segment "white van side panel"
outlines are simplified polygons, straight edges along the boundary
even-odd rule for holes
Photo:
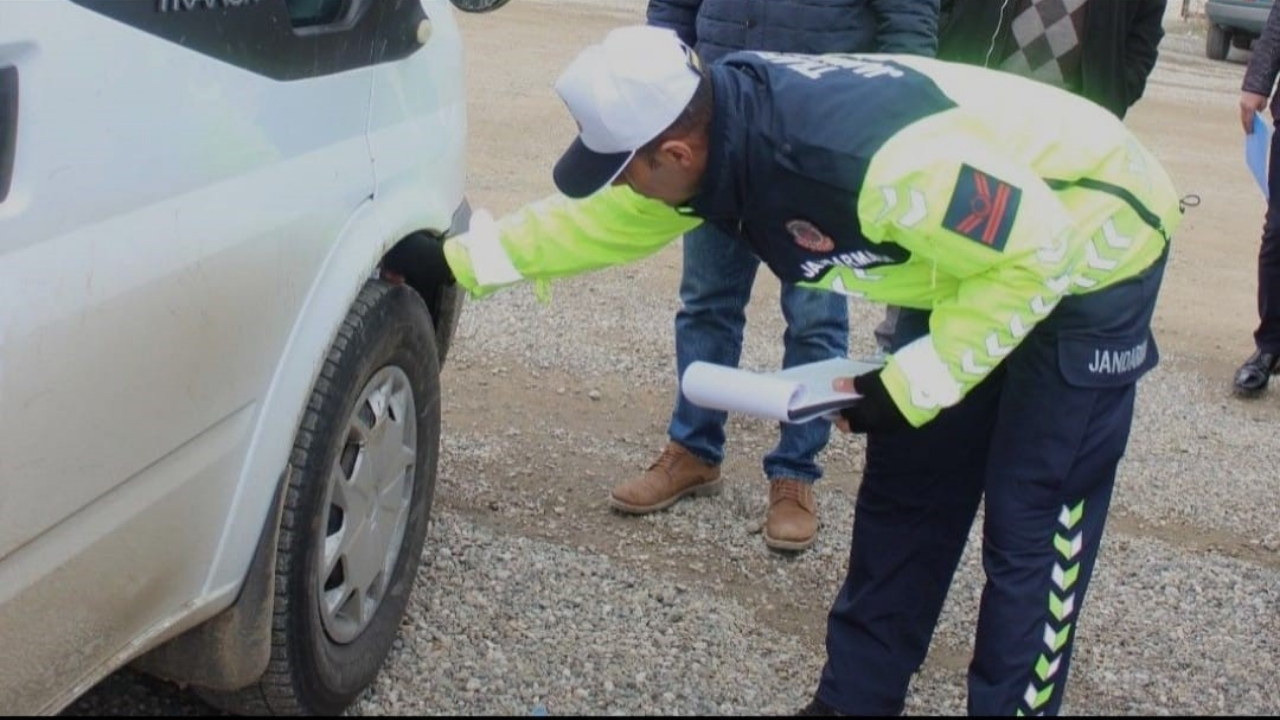
[[[462,201],[465,183],[466,137],[465,73],[462,41],[449,0],[423,0],[423,5],[432,22],[432,35],[422,53],[410,60],[377,67],[370,113],[370,146],[374,159],[376,202],[380,215],[387,218],[389,235],[396,239],[426,227],[443,231],[449,226],[449,217]]]
[[[205,592],[216,595],[229,585],[238,585],[243,579],[254,549],[254,542],[268,512],[275,485],[288,458],[297,426],[326,352],[350,306],[382,255],[407,234],[421,230],[444,234],[464,199],[466,118],[461,45],[453,9],[448,0],[423,0],[422,5],[435,29],[423,49],[406,59],[371,67],[374,88],[368,135],[378,182],[370,214],[360,213],[343,232],[316,275],[277,367],[255,433]]]
[[[201,604],[218,550],[229,541],[241,575],[256,540],[283,454],[261,464],[270,471],[244,472],[250,441],[290,337],[323,264],[333,259],[335,238],[374,191],[366,128],[372,76],[366,69],[284,84],[231,66],[60,0],[0,2],[0,66],[16,66],[20,79],[18,141],[12,189],[0,209],[0,668],[32,668],[31,675],[0,681],[0,707],[15,713],[37,711],[158,630]],[[262,511],[238,529],[238,488],[250,479],[263,485]],[[347,274],[367,272],[372,248]]]

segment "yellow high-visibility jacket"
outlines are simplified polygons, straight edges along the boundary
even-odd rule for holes
[[[1095,292],[1141,273],[1162,256],[1182,217],[1178,192],[1157,159],[1110,113],[1065,91],[999,71],[905,55],[792,55],[747,51],[710,67],[715,99],[710,156],[703,189],[686,207],[675,208],[641,197],[626,187],[611,187],[583,200],[551,197],[501,219],[496,238],[462,237],[446,244],[446,255],[457,280],[477,297],[520,280],[547,280],[644,258],[702,222],[711,222],[751,247],[783,281],[906,307],[931,310],[929,334],[890,356],[882,377],[895,405],[917,427],[960,399],[992,370],[1067,295]]]

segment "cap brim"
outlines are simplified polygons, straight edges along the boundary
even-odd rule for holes
[[[609,154],[599,153],[589,150],[579,137],[571,145],[556,164],[553,171],[554,183],[561,193],[571,198],[584,198],[607,186],[614,181],[634,155],[634,151]]]

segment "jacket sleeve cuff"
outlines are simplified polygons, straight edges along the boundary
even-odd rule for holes
[[[1242,86],[1242,91],[1252,93],[1270,98],[1271,91],[1271,87],[1256,87],[1254,83],[1250,83],[1250,79],[1247,75]]]
[[[953,377],[948,367],[936,350],[931,335],[926,335],[900,349],[890,357],[881,377],[887,391],[899,410],[912,426],[919,427],[931,420],[943,409],[959,402],[962,396],[962,387]]]
[[[443,249],[445,257],[457,283],[469,293],[472,297],[479,298],[492,294],[499,287],[482,287],[476,278],[476,274],[467,248],[460,243],[457,238],[450,238],[445,241]]]
[[[480,297],[489,294],[495,290],[521,281],[525,279],[515,267],[503,244],[499,225],[487,211],[479,210],[472,215],[471,225],[468,231],[446,242],[444,249],[446,259],[457,282],[474,296]]]

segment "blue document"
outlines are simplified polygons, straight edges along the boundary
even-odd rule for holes
[[[1245,138],[1245,159],[1248,167],[1255,179],[1265,198],[1269,198],[1268,169],[1268,154],[1271,144],[1272,128],[1262,117],[1259,113],[1254,112],[1253,131]]]

